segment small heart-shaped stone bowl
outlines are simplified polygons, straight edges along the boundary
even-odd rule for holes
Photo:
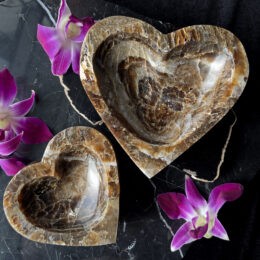
[[[98,21],[88,32],[82,46],[81,57],[80,77],[87,94],[102,119],[115,137],[131,158],[147,177],[151,178],[184,152],[207,132],[225,115],[238,99],[244,88],[248,77],[249,69],[246,53],[239,39],[229,31],[219,27],[208,25],[196,25],[183,28],[168,34],[163,34],[150,25],[140,20],[128,17],[114,16]]]
[[[79,127],[69,128],[57,134],[48,144],[41,162],[29,165],[21,170],[9,183],[4,194],[4,211],[9,222],[16,231],[28,239],[44,243],[74,246],[93,246],[114,243],[116,239],[119,209],[119,184],[116,159],[112,146],[104,136],[93,128]]]

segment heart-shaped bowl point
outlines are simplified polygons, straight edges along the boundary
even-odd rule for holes
[[[55,244],[77,246],[98,245],[114,243],[116,239],[119,207],[119,186],[116,161],[112,146],[104,136],[94,129],[86,127],[73,127],[65,130],[56,135],[49,143],[45,151],[42,162],[30,165],[21,170],[10,182],[6,189],[4,196],[4,208],[8,221],[17,232],[34,241]]]
[[[152,177],[178,157],[215,125],[231,108],[242,92],[245,86],[249,72],[247,56],[241,43],[231,32],[219,27],[207,25],[197,25],[184,28],[168,34],[163,34],[147,23],[133,18],[116,16],[103,19],[95,24],[89,31],[82,46],[80,75],[84,87],[91,101],[105,123],[121,145],[136,164],[148,177]]]

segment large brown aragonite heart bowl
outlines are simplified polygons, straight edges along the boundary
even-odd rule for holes
[[[45,151],[42,162],[30,165],[22,169],[10,182],[6,189],[4,196],[4,211],[9,222],[16,231],[27,238],[38,242],[72,246],[91,246],[107,244],[116,242],[119,208],[119,184],[115,154],[109,141],[100,133],[94,129],[86,127],[71,127],[57,134],[49,143]]]
[[[246,53],[240,41],[230,32],[222,28],[208,25],[198,25],[186,27],[169,34],[163,34],[147,23],[133,18],[116,16],[107,18],[98,22],[89,30],[84,41],[81,52],[81,63],[80,74],[83,85],[92,103],[104,122],[127,153],[146,176],[152,177],[179,156],[213,127],[229,110],[234,104],[244,89],[248,77],[249,69]]]

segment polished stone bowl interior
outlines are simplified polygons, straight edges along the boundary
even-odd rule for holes
[[[104,171],[100,160],[92,155],[90,150],[85,157],[80,153],[84,148],[79,146],[77,152],[64,152],[55,159],[55,170],[53,174],[34,179],[23,186],[18,196],[19,205],[21,210],[28,220],[35,226],[53,231],[66,232],[85,230],[89,229],[102,218],[107,206],[107,200],[108,188],[103,177]],[[39,166],[37,171],[40,171]]]
[[[200,128],[204,122],[203,118],[205,113],[211,113],[216,98],[225,86],[231,83],[235,67],[234,56],[224,45],[218,45],[210,41],[200,42],[193,41],[173,48],[168,51],[163,50],[154,42],[148,40],[139,34],[119,33],[104,40],[93,57],[93,64],[94,70],[102,97],[111,111],[124,125],[127,129],[140,138],[152,144],[171,144],[193,131],[193,127]],[[196,126],[191,122],[196,120]]]

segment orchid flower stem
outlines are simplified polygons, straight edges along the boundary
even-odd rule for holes
[[[199,178],[194,175],[194,172],[196,175],[196,172],[195,172],[185,169],[182,170],[187,173],[194,179],[198,181],[212,183],[219,178],[220,174],[220,170],[225,160],[225,156],[228,145],[229,144],[233,129],[233,128],[237,121],[237,117],[233,109],[231,110],[234,116],[234,120],[232,124],[230,125],[228,135],[225,143],[222,149],[221,156],[220,160],[218,164],[215,177],[211,180],[203,179],[204,178]]]
[[[59,76],[60,83],[62,86],[64,90],[64,92],[66,96],[70,103],[70,104],[75,111],[88,122],[94,126],[98,125],[102,125],[103,123],[103,121],[102,120],[94,122],[91,120],[85,115],[79,111],[73,103],[73,102],[70,97],[68,93],[70,90],[66,84],[65,84],[63,80],[63,76]]]
[[[149,180],[154,190],[154,202],[156,206],[158,213],[159,216],[161,220],[167,229],[168,229],[172,236],[174,236],[174,231],[173,233],[172,229],[163,216],[162,216],[160,208],[156,198],[156,193],[157,189],[155,184],[154,183],[150,178]],[[178,250],[179,252],[182,259],[184,257],[183,253],[181,249]]]
[[[209,180],[202,178],[196,177],[196,171],[195,171],[188,169],[181,169],[174,165],[169,165],[169,167],[174,168],[179,171],[189,175],[194,179],[198,181],[209,183],[212,183],[218,179],[220,175],[220,170],[222,165],[223,165],[225,158],[226,151],[231,138],[232,132],[235,125],[237,121],[237,117],[236,114],[232,108],[231,110],[234,116],[234,120],[232,124],[229,127],[229,131],[227,136],[226,141],[222,149],[220,160],[217,166],[216,174],[214,178],[210,180]]]
[[[56,22],[52,15],[50,11],[44,3],[40,0],[36,0],[37,3],[41,6],[43,10],[47,13],[48,17],[54,26],[56,26]]]

